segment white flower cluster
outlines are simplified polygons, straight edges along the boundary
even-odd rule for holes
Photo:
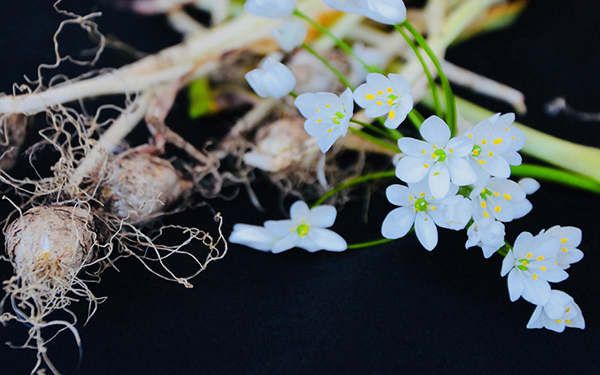
[[[414,227],[417,237],[425,249],[431,250],[438,244],[437,227],[460,230],[469,225],[466,247],[480,246],[486,259],[505,245],[505,223],[525,216],[533,207],[525,196],[536,191],[540,186],[535,180],[525,179],[517,183],[508,179],[511,173],[510,165],[520,165],[521,158],[518,152],[525,144],[525,135],[513,125],[514,114],[501,115],[497,114],[471,128],[463,135],[452,138],[448,127],[442,119],[433,116],[424,121],[420,129],[423,140],[404,137],[397,142],[404,155],[397,163],[395,175],[409,186],[391,185],[386,192],[389,202],[400,207],[391,211],[383,221],[382,236],[392,239],[403,237]],[[526,232],[519,235],[513,248],[509,250],[503,262],[501,276],[508,276],[508,288],[512,302],[521,297],[537,306],[527,328],[545,328],[560,332],[566,327],[585,328],[581,310],[565,292],[551,290],[549,282],[560,282],[569,276],[564,270],[582,258],[583,254],[577,247],[581,241],[581,232],[578,228],[557,226],[534,237]]]

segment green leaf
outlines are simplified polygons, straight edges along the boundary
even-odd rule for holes
[[[212,112],[215,110],[215,105],[208,78],[205,77],[192,81],[188,88],[188,97],[190,105],[189,107],[188,114],[191,119],[196,119]]]

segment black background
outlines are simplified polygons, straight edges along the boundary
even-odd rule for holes
[[[584,330],[568,329],[564,334],[524,328],[535,306],[521,300],[511,304],[504,279],[499,276],[501,257],[485,260],[478,249],[464,250],[465,233],[442,231],[438,247],[430,253],[421,248],[413,236],[384,246],[341,253],[308,253],[295,249],[277,256],[233,245],[224,260],[214,263],[194,281],[194,290],[153,277],[135,260],[120,261],[119,271],[107,270],[100,284],[90,286],[96,295],[109,297],[86,326],[79,324],[84,353],[80,374],[286,374],[511,373],[594,373],[600,364],[598,357],[600,334],[600,241],[598,227],[600,199],[594,195],[544,183],[540,191],[530,198],[535,208],[526,218],[506,225],[511,241],[523,230],[534,232],[559,224],[582,228],[584,259],[569,270],[570,278],[554,287],[572,295],[583,311],[588,327]],[[511,29],[480,36],[451,49],[448,60],[517,88],[526,94],[529,113],[519,121],[567,140],[599,146],[600,122],[581,123],[563,116],[551,119],[543,113],[544,104],[559,95],[580,110],[600,111],[600,50],[597,25],[600,14],[597,1],[533,1]],[[12,82],[23,82],[24,73],[33,78],[38,63],[53,61],[51,37],[61,18],[52,12],[50,1],[33,0],[3,7],[0,13],[0,91],[10,92]],[[157,51],[180,40],[161,17],[139,17],[129,13],[116,12],[105,3],[67,1],[63,7],[83,11],[97,9],[106,13],[98,21],[103,32],[112,34],[145,52]],[[345,205],[334,228],[352,243],[377,238],[382,217],[391,209],[380,189],[371,202],[368,225],[363,223],[364,207],[358,200]],[[225,217],[227,233],[235,222],[260,223],[267,219],[282,218],[272,197],[276,190],[265,183],[257,183],[256,190],[271,216],[256,211],[243,193],[231,203],[217,198],[210,204]],[[27,374],[34,363],[34,352],[0,347],[0,374]],[[78,352],[69,334],[64,334],[50,345],[50,356],[65,374],[73,372]],[[194,209],[168,220],[207,227],[212,225],[207,209]],[[27,329],[15,323],[0,329],[0,342],[24,340]],[[89,47],[82,33],[73,28],[63,43],[65,51]],[[101,59],[100,65],[116,67],[132,61],[111,50]],[[183,124],[185,136],[200,141],[201,128],[226,124]],[[185,119],[186,99],[181,97],[168,120],[173,124]],[[492,110],[508,112],[508,108],[496,102],[477,99]],[[1,279],[9,278],[10,266],[0,265]],[[69,67],[71,75],[83,70]]]

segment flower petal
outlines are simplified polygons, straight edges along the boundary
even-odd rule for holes
[[[383,237],[390,239],[395,239],[400,238],[406,235],[414,223],[415,212],[413,208],[409,207],[401,207],[393,210],[387,215],[382,224],[382,229],[381,229]]]
[[[420,211],[422,212],[418,212],[415,218],[415,231],[418,239],[425,249],[429,251],[433,250],[437,244],[438,238],[437,228],[432,218],[424,212]]]
[[[337,216],[337,212],[334,206],[326,205],[322,205],[311,209],[307,220],[311,228],[314,227],[327,228],[333,225]]]
[[[422,181],[426,176],[429,172],[430,168],[430,164],[427,164],[427,158],[406,156],[400,159],[396,167],[396,176],[403,181],[408,183],[412,183]]]
[[[425,141],[437,147],[443,149],[446,145],[451,135],[450,130],[447,124],[440,118],[436,116],[431,116],[424,121],[420,129],[420,133]]]
[[[411,195],[411,192],[409,188],[405,186],[397,184],[389,186],[386,190],[386,196],[389,202],[395,205],[400,206],[411,206],[415,203],[410,199]]]
[[[295,233],[291,234],[290,234],[279,241],[275,244],[272,250],[273,253],[279,253],[283,251],[288,250],[294,247],[298,244],[300,240],[300,236]]]
[[[316,228],[310,227],[309,234],[312,240],[324,250],[333,251],[342,251],[347,249],[347,244],[345,240],[338,234],[333,231],[328,229]]]
[[[432,196],[436,199],[441,199],[446,196],[449,190],[450,186],[450,178],[449,174],[448,169],[445,163],[438,162],[432,167],[428,177],[429,186],[431,191]]]
[[[336,141],[341,135],[341,131],[338,125],[335,127],[330,129],[322,136],[317,139],[317,143],[323,153],[326,153],[333,145]]]
[[[264,227],[270,232],[277,237],[281,238],[285,237],[290,234],[296,224],[290,220],[269,220],[264,223]]]
[[[477,181],[477,176],[475,172],[470,164],[466,159],[462,158],[452,157],[447,158],[447,164],[450,177],[451,181],[456,185],[460,186],[464,186],[472,184]]]
[[[308,206],[305,202],[301,201],[295,201],[290,208],[290,216],[292,221],[299,222],[299,221],[308,219],[310,211]]]
[[[276,236],[265,228],[260,226],[241,224],[234,224],[232,233],[229,238],[230,242],[247,246],[262,251],[270,251],[279,240]]]
[[[420,157],[424,155],[430,155],[434,150],[429,143],[413,138],[407,137],[403,137],[398,140],[398,145],[401,151],[407,155],[415,157]]]

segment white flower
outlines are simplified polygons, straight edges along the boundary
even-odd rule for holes
[[[393,25],[401,23],[406,20],[406,8],[402,0],[323,0],[327,5],[335,9],[350,13],[360,14],[381,23]]]
[[[291,220],[273,220],[264,222],[264,227],[242,224],[234,224],[234,230],[230,238],[231,242],[245,245],[260,250],[278,253],[296,247],[312,252],[320,250],[341,251],[347,249],[347,243],[343,238],[333,231],[325,229],[333,225],[337,215],[335,207],[326,205],[319,206],[311,209],[303,201],[297,201],[290,208]]]
[[[526,194],[522,187],[515,182],[507,179],[488,177],[477,182],[472,191],[470,197],[473,203],[473,217],[475,221],[492,218],[504,222],[508,222],[523,217],[532,209],[532,205],[526,198]]]
[[[477,124],[466,132],[466,136],[473,141],[473,148],[469,159],[476,170],[480,169],[489,175],[502,178],[507,178],[511,175],[510,165],[520,165],[522,160],[518,152],[525,144],[525,137],[521,131],[515,127],[510,125],[514,122],[515,115],[511,113],[500,116],[501,115],[497,114]]]
[[[256,93],[261,97],[265,98],[271,96],[278,99],[288,94],[294,89],[296,82],[294,75],[291,72],[285,65],[277,61],[271,57],[267,57],[261,65],[261,67],[248,72],[245,76],[249,84]]]
[[[585,322],[580,308],[574,301],[572,297],[562,291],[552,290],[550,300],[544,305],[538,305],[534,311],[527,325],[528,329],[545,328],[560,333],[564,331],[565,327],[585,329]]]
[[[485,220],[475,221],[467,230],[468,239],[465,246],[467,248],[475,246],[481,247],[485,258],[489,258],[499,249],[505,244],[504,237],[505,239],[505,227],[501,222],[489,219],[483,219]]]
[[[565,280],[569,275],[557,265],[556,258],[561,246],[560,239],[542,232],[534,237],[530,232],[523,232],[517,238],[513,248],[509,251],[502,264],[501,276],[509,275],[507,281],[511,301],[515,301],[521,296],[526,300],[536,305],[545,305],[549,300],[551,295],[549,282],[559,282]]]
[[[470,205],[453,200],[459,188],[455,185],[450,186],[450,194],[442,199],[437,199],[432,196],[426,181],[408,185],[408,187],[396,184],[388,187],[386,191],[386,196],[391,203],[400,207],[393,210],[387,215],[382,224],[382,234],[385,238],[396,239],[405,236],[414,224],[417,237],[423,246],[430,251],[437,245],[438,239],[437,226],[458,230],[464,228],[470,216]],[[448,217],[467,218],[462,227],[457,222],[449,224]],[[449,214],[448,210],[457,210]]]
[[[290,52],[303,43],[307,35],[307,28],[302,21],[294,19],[289,19],[282,22],[276,27],[272,29],[271,34],[276,40],[283,51]]]
[[[351,90],[348,87],[345,92],[339,97],[334,94],[322,92],[314,94],[312,93],[302,94],[297,97],[295,101],[296,106],[303,116],[307,119],[304,125],[306,132],[313,137],[317,138],[317,142],[323,153],[327,152],[340,136],[345,136],[348,130],[350,120],[353,115],[354,104]]]
[[[407,155],[400,160],[396,167],[396,176],[407,183],[419,182],[427,177],[433,195],[438,198],[442,198],[448,191],[451,182],[459,186],[463,186],[474,183],[477,178],[475,173],[466,158],[473,148],[472,143],[468,138],[461,136],[450,139],[450,130],[444,121],[438,117],[432,116],[423,122],[420,131],[421,135],[425,141],[404,137],[398,141],[399,148]]]
[[[260,16],[276,19],[284,18],[292,14],[296,6],[296,0],[247,0],[244,5],[245,10],[250,13]]]
[[[258,250],[267,251],[271,251],[275,245],[280,239],[264,227],[245,224],[235,224],[233,227],[233,231],[229,238],[230,243],[241,244]]]
[[[523,178],[518,181],[518,183],[523,189],[527,195],[530,195],[536,192],[540,187],[541,186],[539,182],[532,178]]]
[[[583,252],[576,247],[581,243],[582,237],[582,232],[579,228],[573,227],[567,227],[555,226],[546,231],[546,234],[560,239],[561,245],[561,251],[558,253],[556,261],[562,269],[568,269],[571,264],[578,262],[584,257]]]
[[[361,107],[366,109],[365,115],[371,118],[376,118],[387,114],[387,118],[384,123],[386,127],[396,129],[406,117],[413,107],[413,99],[410,94],[411,88],[409,83],[402,77],[396,74],[389,74],[388,77],[378,73],[371,73],[367,75],[366,83],[358,87],[354,94],[354,99]]]

